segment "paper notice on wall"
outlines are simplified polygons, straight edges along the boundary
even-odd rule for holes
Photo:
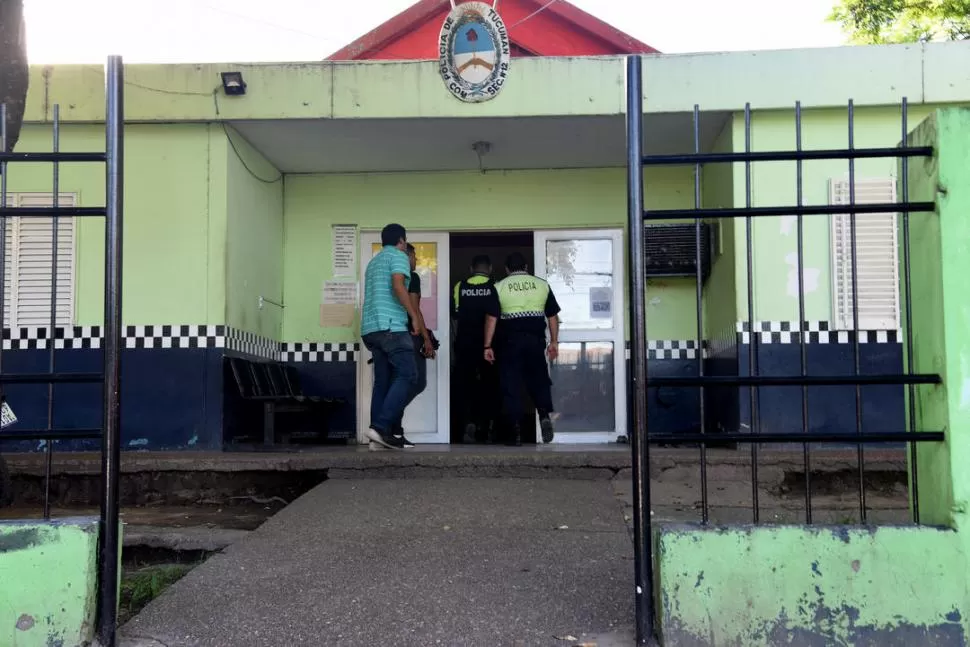
[[[332,281],[324,281],[322,286],[320,312],[320,326],[325,327],[353,327],[356,317],[358,285],[356,281],[350,280],[334,280]]]
[[[612,316],[612,289],[608,287],[592,287],[589,292],[590,310],[590,319],[610,319]]]
[[[332,280],[323,282],[321,298],[321,304],[326,305],[345,305],[356,306],[357,302],[358,285],[356,281],[350,280]]]
[[[320,309],[320,326],[327,328],[343,328],[354,327],[356,320],[356,308],[352,305],[327,305],[321,304]]]
[[[356,269],[357,229],[355,225],[333,225],[332,230],[332,277],[337,278],[355,278],[357,274]]]

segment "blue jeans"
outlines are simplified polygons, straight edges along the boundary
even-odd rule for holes
[[[364,335],[361,339],[373,356],[374,376],[371,405],[371,427],[382,434],[390,433],[395,424],[402,416],[417,381],[417,369],[415,359],[414,345],[408,332],[396,332],[382,331]]]
[[[424,343],[422,335],[417,336],[411,335],[414,351],[414,356],[416,367],[416,378],[405,404],[405,408],[410,405],[412,401],[426,389],[427,385],[427,359],[422,352]],[[401,416],[394,423],[393,428],[396,433],[403,433],[403,428],[402,424],[403,420],[404,410],[402,410]]]

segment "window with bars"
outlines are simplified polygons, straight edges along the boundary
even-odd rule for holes
[[[4,253],[3,327],[46,327],[50,325],[52,284],[54,279],[53,264],[53,218],[25,218],[13,217],[5,220],[6,242]],[[75,271],[75,218],[60,217],[57,228],[56,326],[69,326],[73,324]],[[8,193],[7,204],[11,207],[52,207],[54,197],[49,193]],[[59,207],[75,207],[76,195],[62,192],[59,196]]]
[[[856,253],[859,326],[859,330],[891,330],[900,328],[899,274],[897,236],[897,214],[893,212],[856,215]],[[831,225],[833,296],[833,318],[838,329],[853,329],[852,263],[851,258],[851,223],[849,214],[832,215]],[[896,202],[896,180],[891,178],[855,179],[855,204],[891,203]],[[850,201],[848,178],[830,180],[830,205],[847,205]]]

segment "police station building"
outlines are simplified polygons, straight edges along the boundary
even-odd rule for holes
[[[800,100],[805,148],[845,147],[847,101],[854,98],[857,146],[895,146],[900,139],[899,104],[907,96],[913,126],[934,108],[970,101],[970,81],[949,60],[970,60],[969,44],[957,43],[666,56],[563,1],[501,0],[497,3],[423,0],[322,62],[278,64],[130,65],[126,68],[123,432],[126,447],[148,449],[222,448],[257,444],[363,442],[373,374],[359,337],[360,278],[386,223],[402,223],[417,253],[422,313],[442,346],[428,368],[428,387],[408,408],[404,422],[408,439],[428,445],[460,441],[463,432],[456,400],[451,301],[477,254],[491,257],[494,280],[504,278],[503,261],[515,251],[526,257],[530,271],[548,281],[561,308],[558,358],[550,364],[557,444],[613,443],[626,437],[628,315],[625,55],[644,54],[644,148],[647,154],[745,150],[744,105],[750,104],[753,149],[784,150],[794,146],[794,104]],[[695,223],[648,224],[647,307],[650,374],[679,376],[743,371],[753,335],[745,329],[748,283],[745,222],[703,222],[700,292],[705,313],[698,339]],[[99,360],[104,228],[79,217],[58,228],[58,361],[82,371]],[[784,332],[798,329],[798,298],[791,288],[796,247],[792,217],[761,217],[752,229],[752,278],[759,362],[787,374],[798,373],[798,348]],[[50,151],[52,106],[59,103],[61,151],[97,150],[103,146],[103,72],[97,65],[33,68],[20,151]],[[838,373],[852,353],[846,343],[844,256],[837,216],[805,219],[806,318],[817,334],[807,348],[811,370]],[[4,367],[46,366],[50,315],[30,295],[51,290],[52,267],[32,264],[35,231],[21,222],[9,225]],[[860,262],[880,261],[860,271],[873,279],[859,298],[872,341],[863,345],[863,371],[900,372],[902,359],[894,220],[859,233]],[[647,210],[745,206],[744,165],[710,164],[697,176],[692,166],[647,167],[644,196]],[[651,390],[649,405],[651,431],[696,431],[700,423],[697,388]],[[804,204],[835,204],[846,195],[846,163],[833,159],[804,165]],[[755,205],[795,204],[793,164],[754,165],[751,198]],[[64,164],[60,173],[60,205],[102,206],[105,186],[96,170]],[[894,160],[858,160],[856,199],[885,203],[897,195]],[[12,202],[24,206],[51,203],[50,168],[14,164],[7,179]],[[888,386],[865,391],[866,427],[903,429],[903,388]],[[101,410],[84,385],[59,385],[55,415],[79,427],[97,426]],[[785,389],[764,390],[760,400],[762,428],[798,431],[802,420]],[[46,425],[46,386],[10,385],[5,394],[25,428]],[[736,391],[708,397],[707,431],[744,429],[746,397]],[[854,427],[854,399],[833,397],[813,406],[813,429]]]

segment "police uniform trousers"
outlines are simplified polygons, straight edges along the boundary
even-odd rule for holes
[[[524,386],[540,415],[547,414],[554,410],[551,395],[551,381],[546,360],[546,343],[545,336],[519,333],[508,336],[496,350],[496,358],[502,395],[503,412],[510,429],[514,429],[524,414],[524,403],[522,397]]]
[[[482,339],[473,343],[463,344],[459,341],[456,345],[456,385],[462,424],[474,423],[477,427],[479,440],[485,439],[485,434],[501,405],[501,395],[499,390],[497,370],[494,365],[484,360]]]

